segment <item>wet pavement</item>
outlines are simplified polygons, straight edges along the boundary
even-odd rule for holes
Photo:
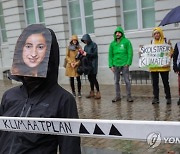
[[[135,102],[131,103],[126,101],[125,89],[125,85],[121,86],[122,99],[121,102],[113,103],[111,101],[115,95],[114,86],[112,85],[100,85],[100,88],[102,97],[99,101],[92,98],[87,100],[84,95],[87,95],[89,91],[89,86],[87,81],[82,81],[82,98],[76,98],[77,105],[79,113],[79,117],[85,119],[96,119],[133,120],[144,120],[167,121],[180,121],[180,106],[177,105],[178,95],[178,87],[171,87],[172,99],[172,104],[167,106],[164,96],[163,87],[160,86],[160,105],[151,105],[152,97],[152,89],[151,85],[132,85],[132,96]],[[82,154],[132,154],[130,153],[137,154],[144,154],[148,153],[157,154],[165,154],[170,151],[174,151],[174,153],[179,154],[180,152],[180,144],[164,144],[162,143],[157,147],[153,149],[149,148],[149,146],[146,141],[134,141],[114,139],[106,139],[96,138],[84,137],[81,139],[82,145]],[[4,80],[5,81],[0,81],[0,99],[5,90],[16,85]],[[69,85],[62,85],[62,87],[69,91],[70,91]]]

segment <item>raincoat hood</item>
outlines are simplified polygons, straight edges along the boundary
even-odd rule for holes
[[[73,40],[77,40],[78,42],[78,36],[76,35],[72,35],[71,40],[72,41]]]
[[[121,38],[125,38],[124,29],[123,31],[122,27],[118,26],[120,27],[117,27],[114,33],[114,40],[116,40],[116,32],[120,32],[122,34]]]
[[[160,39],[159,40],[155,40],[154,38],[154,44],[163,44],[164,42],[164,37],[165,39],[163,31],[160,27],[156,27],[153,29],[152,36],[153,37],[154,37],[154,33],[159,32],[160,34]]]
[[[46,79],[49,81],[47,82],[53,83],[57,83],[58,76],[59,64],[59,45],[57,41],[57,39],[53,30],[49,29],[49,30],[51,33],[52,39],[50,53],[49,59],[48,68]]]
[[[78,47],[79,48],[80,47],[78,39],[78,36],[76,35],[72,35],[70,41],[69,48],[68,46],[69,50],[74,51],[76,51]],[[73,42],[73,40],[76,40],[77,42],[75,45]]]
[[[90,44],[92,42],[91,38],[89,34],[84,34],[82,37],[81,41],[84,43],[84,41],[87,41],[87,44]]]

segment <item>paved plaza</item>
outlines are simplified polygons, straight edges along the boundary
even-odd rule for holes
[[[161,86],[160,95],[160,105],[151,105],[152,95],[152,89],[151,85],[132,85],[132,95],[134,99],[134,103],[130,103],[126,101],[125,90],[125,85],[121,86],[122,92],[122,98],[121,102],[116,103],[112,103],[111,101],[115,94],[113,85],[106,85],[100,86],[102,96],[101,100],[90,99],[86,99],[85,96],[89,90],[89,86],[83,86],[83,97],[80,99],[76,97],[78,108],[80,118],[99,119],[135,120],[139,120],[172,121],[180,121],[180,108],[176,103],[178,99],[177,87],[171,88],[172,92],[172,105],[166,105],[166,100],[164,97],[163,89]],[[161,154],[167,153],[172,150],[179,154],[180,151],[180,145],[176,144],[177,145],[167,144],[163,144],[158,147],[154,149],[149,149],[147,142],[141,141],[131,141],[115,139],[113,140],[109,139],[89,138],[82,138],[82,143],[83,147],[87,147],[85,154],[105,154],[106,151],[107,154],[134,153],[142,154],[151,153],[163,153]],[[69,90],[69,86],[64,86],[64,88]]]
[[[114,87],[113,85],[100,85],[101,94],[103,98],[99,100],[91,99],[86,99],[84,95],[87,95],[89,91],[89,87],[88,82],[82,82],[83,86],[82,87],[82,98],[76,98],[79,113],[79,117],[85,119],[98,119],[131,120],[144,120],[167,121],[180,121],[180,106],[177,105],[178,95],[178,91],[177,87],[171,87],[172,97],[172,104],[167,106],[164,96],[163,87],[160,87],[160,105],[151,105],[152,95],[152,89],[151,85],[132,85],[132,96],[135,102],[131,103],[126,101],[125,89],[125,85],[121,85],[122,93],[122,98],[121,102],[113,103],[111,101],[115,94]],[[149,148],[149,146],[146,141],[134,141],[114,139],[102,139],[98,138],[82,137],[82,154],[143,154],[149,153],[156,154],[165,154],[171,151],[174,151],[174,153],[179,154],[180,152],[180,144],[164,144],[162,143],[157,147],[153,149]],[[1,81],[0,88],[0,98],[4,91],[15,85],[7,81]],[[69,91],[70,91],[69,85],[62,85],[62,87]]]

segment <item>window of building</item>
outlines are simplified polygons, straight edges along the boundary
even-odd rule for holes
[[[94,33],[94,22],[93,17],[92,4],[92,0],[68,0],[69,8],[70,19],[71,33],[74,34],[81,35],[87,33],[92,34],[90,33]]]
[[[3,13],[2,2],[0,2],[0,33],[2,40],[0,40],[0,41],[5,42],[7,42],[7,37],[5,25],[4,17]]]
[[[123,21],[124,29],[127,30],[141,29],[154,27],[155,25],[155,15],[154,4],[154,0],[122,0],[122,5]]]
[[[39,23],[44,24],[45,22],[44,13],[42,0],[24,0],[24,4],[26,19],[27,25],[33,24],[35,23]]]

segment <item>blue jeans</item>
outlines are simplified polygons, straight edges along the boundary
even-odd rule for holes
[[[115,86],[116,94],[116,98],[120,98],[121,96],[120,85],[119,80],[120,82],[120,77],[121,73],[121,71],[126,85],[126,89],[127,97],[131,97],[131,84],[129,78],[129,67],[123,66],[120,67],[114,67],[114,74]]]

